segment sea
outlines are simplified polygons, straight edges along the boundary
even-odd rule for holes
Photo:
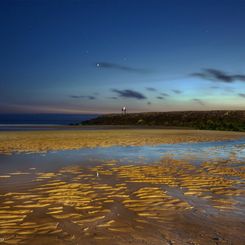
[[[73,124],[80,123],[80,122],[94,118],[98,116],[98,114],[0,114],[0,131],[18,130],[39,129],[52,129],[52,127],[67,126]]]

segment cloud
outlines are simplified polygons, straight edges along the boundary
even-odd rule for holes
[[[86,96],[87,98],[91,100],[95,100],[97,98],[94,96]]]
[[[165,97],[170,96],[169,94],[165,93],[160,93],[160,95],[165,96]]]
[[[72,95],[69,97],[77,99],[82,97],[84,96],[80,96]]]
[[[156,98],[160,100],[164,100],[165,98],[161,96],[157,96]]]
[[[141,73],[146,74],[144,73],[149,73],[150,71],[146,69],[141,68],[137,68],[123,65],[119,64],[112,63],[106,62],[97,62],[96,65],[96,67],[102,69],[102,68],[107,69],[114,69],[128,72]]]
[[[94,100],[97,98],[94,96],[85,96],[81,95],[81,96],[74,95],[69,96],[74,99],[85,99]]]
[[[146,90],[154,92],[155,90],[156,92],[156,89],[151,87],[146,87]]]
[[[112,89],[112,91],[118,94],[118,96],[125,98],[132,98],[140,100],[146,99],[146,98],[142,93],[132,90],[128,89],[124,90]]]
[[[114,96],[110,97],[107,97],[110,99],[117,100],[118,98]]]
[[[172,91],[177,94],[181,94],[182,92],[182,91],[174,89]]]
[[[203,69],[203,71],[201,72],[189,74],[192,76],[199,77],[203,79],[208,80],[220,82],[227,83],[232,83],[236,81],[244,81],[245,83],[245,75],[243,74],[229,74],[225,72],[220,70],[214,69],[208,68],[210,69]]]
[[[243,98],[245,98],[245,93],[239,93],[238,95]]]
[[[204,106],[205,104],[202,100],[195,98],[192,100],[194,101],[200,104],[200,105]]]

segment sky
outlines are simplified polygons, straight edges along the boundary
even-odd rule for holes
[[[103,113],[120,112],[122,106],[126,106],[129,112],[160,111],[245,109],[245,0],[185,0],[146,0],[25,0],[0,0],[0,113]]]

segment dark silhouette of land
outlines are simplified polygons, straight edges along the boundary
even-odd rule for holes
[[[82,122],[81,125],[122,125],[145,126],[153,126],[176,127],[190,128],[199,129],[218,130],[241,131],[245,131],[245,110],[228,110],[226,111],[222,110],[220,111],[190,111],[168,112],[157,112],[135,113],[130,113],[126,115],[116,114],[108,114],[99,116],[96,118]]]

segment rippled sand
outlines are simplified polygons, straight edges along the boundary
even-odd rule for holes
[[[0,178],[0,243],[7,244],[112,244],[122,245],[127,244],[148,244],[153,245],[166,244],[245,244],[244,202],[245,196],[245,163],[236,159],[229,160],[204,162],[199,166],[193,165],[187,161],[165,158],[159,162],[148,165],[123,165],[114,160],[95,164],[89,168],[81,165],[65,167],[55,172],[40,172],[34,169],[23,172],[10,172]],[[28,183],[21,185],[15,185],[22,179],[28,177]]]
[[[156,129],[124,129],[120,130],[74,130],[63,130],[23,132],[18,131],[16,132],[0,132],[0,153],[9,154],[13,152],[44,152],[52,150],[58,150],[77,149],[85,147],[106,147],[118,145],[123,146],[131,146],[152,145],[168,143],[194,142],[213,141],[217,141],[241,138],[241,137],[245,137],[245,133],[231,132],[196,130],[178,130]]]

